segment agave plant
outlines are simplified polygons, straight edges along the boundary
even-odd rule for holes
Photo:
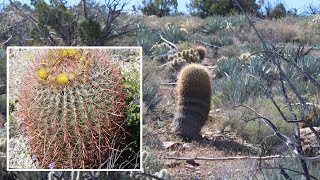
[[[238,58],[231,58],[224,60],[218,64],[216,72],[216,77],[219,78],[231,76],[240,72],[245,68],[246,68],[246,65],[242,63],[240,59]]]
[[[229,34],[225,31],[220,31],[219,34],[219,39],[221,46],[231,45],[235,42],[234,41],[230,35],[231,34]]]
[[[224,26],[224,22],[222,17],[218,16],[216,17],[208,17],[205,21],[202,27],[202,31],[205,33],[209,34],[211,33],[215,33],[221,29],[222,29],[226,28]]]
[[[260,90],[260,86],[259,85],[258,80],[253,77],[246,74],[246,73],[240,72],[242,73],[234,74],[230,76],[226,74],[226,77],[218,80],[216,83],[216,90],[217,92],[221,92],[226,100],[230,102],[241,103],[245,102],[251,95],[257,94],[258,90]]]
[[[161,33],[162,34],[164,38],[173,43],[176,44],[182,41],[185,41],[189,39],[188,34],[186,32],[182,31],[176,26],[172,25],[168,25]]]
[[[281,165],[280,167],[268,168],[263,168],[262,173],[263,171],[264,179],[269,180],[283,180],[288,179],[288,177],[286,178],[284,175],[285,172],[292,180],[299,180],[304,179],[303,171],[299,161],[297,158],[293,158],[289,157],[291,158],[282,158],[279,160],[274,161],[274,164],[278,164],[275,166]],[[318,163],[307,163],[309,168],[309,175],[313,177],[312,179],[320,177],[320,170],[319,172],[320,164]]]
[[[153,32],[147,28],[143,28],[138,31],[137,32],[135,36],[135,41],[137,46],[142,46],[143,52],[144,54],[149,55],[151,54],[151,51],[150,51],[154,44],[155,45],[158,41],[159,43],[160,39],[159,35]]]
[[[271,62],[265,61],[258,56],[257,56],[253,58],[252,58],[249,63],[248,70],[250,74],[259,78],[260,79],[265,80],[269,80],[272,71],[272,67],[270,63]]]

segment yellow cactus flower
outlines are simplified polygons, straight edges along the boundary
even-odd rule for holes
[[[69,82],[69,78],[67,74],[65,73],[60,73],[57,77],[57,82],[60,84],[67,84]]]
[[[37,76],[42,79],[46,79],[48,77],[50,69],[48,68],[40,68],[37,72]]]
[[[76,56],[77,53],[75,49],[67,49],[67,52],[69,56]]]
[[[68,51],[66,49],[62,49],[59,51],[62,57],[64,57],[68,56]]]

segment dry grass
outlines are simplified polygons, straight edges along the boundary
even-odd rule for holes
[[[298,30],[296,25],[286,21],[282,20],[277,20],[279,21],[268,21],[258,22],[256,25],[257,30],[258,30],[265,39],[271,42],[276,44],[281,43],[286,43],[290,42],[297,36]]]
[[[144,16],[144,23],[146,27],[157,28],[161,28],[168,24],[181,27],[186,29],[189,32],[193,32],[199,28],[204,20],[198,17],[190,16],[167,16],[159,18],[160,17],[152,16]]]

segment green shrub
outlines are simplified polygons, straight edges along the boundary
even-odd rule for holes
[[[82,21],[79,26],[80,37],[82,42],[86,45],[92,46],[93,45],[97,45],[95,44],[101,33],[101,28],[100,23],[96,21],[91,18],[90,19]]]
[[[274,152],[274,146],[282,144],[283,142],[275,136],[273,136],[273,131],[260,119],[254,119],[257,115],[244,107],[240,107],[228,113],[228,117],[225,121],[229,123],[232,129],[244,140],[252,144],[261,146],[263,153],[267,153]],[[284,121],[271,101],[262,96],[261,98],[250,99],[245,101],[245,104],[256,110],[256,111],[272,120],[280,132],[286,135],[290,135],[293,131],[293,123],[289,124],[285,121]],[[285,116],[289,118],[289,111],[285,108],[285,104],[282,102],[278,102],[282,111],[283,111]]]
[[[160,83],[159,72],[155,71],[158,65],[157,64],[155,61],[148,61],[144,59],[143,64],[143,101],[147,109],[153,110],[158,104],[161,100],[161,96],[158,92],[160,87]]]
[[[286,10],[286,9],[282,3],[279,3],[272,11],[270,15],[271,17],[277,19],[285,17],[287,13]]]
[[[143,0],[141,5],[138,8],[143,14],[148,16],[153,15],[155,15],[161,17],[169,15],[171,11],[177,12],[177,7],[178,5],[177,0],[169,0],[165,1],[157,0]]]
[[[125,79],[124,83],[128,92],[127,102],[128,104],[126,124],[126,128],[128,129],[130,136],[127,141],[129,143],[134,142],[133,149],[134,147],[134,152],[137,153],[140,151],[140,120],[141,122],[140,115],[140,73],[138,69],[134,69],[125,73]]]

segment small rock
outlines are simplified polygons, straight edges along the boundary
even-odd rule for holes
[[[185,167],[189,169],[194,169],[194,166],[190,165],[191,164],[186,164]]]
[[[195,160],[191,159],[190,160],[186,160],[186,163],[190,164],[196,167],[200,165],[199,163],[195,162]]]
[[[173,162],[169,162],[165,163],[165,166],[169,168],[173,168],[181,165],[181,162],[177,161]]]
[[[170,152],[169,151],[168,156],[174,157],[176,157],[180,156],[180,153],[177,151],[172,151],[174,152]]]
[[[170,141],[164,141],[162,147],[163,145],[163,148],[167,149],[171,149],[172,150],[177,149],[182,146],[182,143]]]
[[[188,150],[191,150],[193,148],[193,144],[191,143],[185,143],[181,146],[184,148]]]

